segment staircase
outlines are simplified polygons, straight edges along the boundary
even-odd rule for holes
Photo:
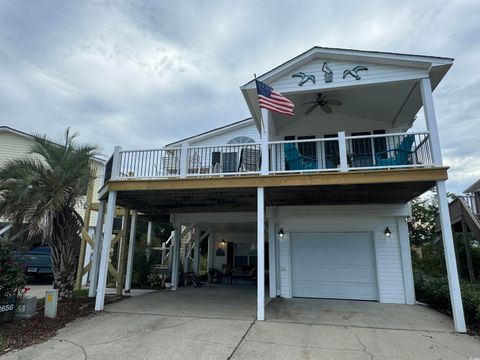
[[[171,251],[173,248],[171,247],[173,239],[175,235],[175,231],[172,231],[171,235],[166,242],[162,243],[162,247],[153,247],[149,250],[152,252],[159,252],[157,257],[159,260],[158,264],[151,265],[151,269],[160,274],[166,275],[170,275],[171,271]]]
[[[469,229],[475,236],[476,239],[480,241],[480,197],[478,196],[468,195],[470,196],[461,196],[452,201],[449,205],[449,209],[451,221],[452,226],[458,223],[465,222]],[[438,232],[441,231],[439,218],[437,213],[436,220],[436,226],[435,230]]]

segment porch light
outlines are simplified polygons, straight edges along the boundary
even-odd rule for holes
[[[226,242],[225,241],[223,238],[221,241],[221,245],[224,246]]]
[[[282,227],[281,226],[278,232],[278,234],[279,238],[283,238],[284,236],[284,231]]]
[[[387,226],[384,232],[384,234],[387,239],[391,237],[391,232],[388,226]]]

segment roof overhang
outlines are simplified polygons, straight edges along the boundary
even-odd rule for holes
[[[7,133],[15,135],[26,139],[31,140],[35,139],[35,135],[30,134],[10,127],[8,126],[0,126],[0,133]],[[105,165],[105,160],[95,156],[94,155],[93,160],[101,165]],[[56,143],[55,142],[56,145],[63,146],[63,145]]]
[[[472,193],[480,190],[480,179],[479,179],[471,185],[466,189],[465,188],[464,193]]]
[[[276,88],[287,96],[293,94],[310,90],[314,92],[345,89],[356,86],[371,86],[398,81],[407,81],[418,80],[429,76],[434,90],[453,64],[453,58],[405,54],[343,49],[314,47],[309,50],[261,75],[256,79],[271,85],[280,79],[299,69],[315,60],[368,64],[392,67],[399,67],[403,69],[411,69],[408,76],[390,79],[383,79],[379,78],[367,81],[360,81],[347,84],[340,82],[325,83],[319,82],[314,86],[283,90]],[[258,128],[260,124],[260,111],[256,94],[255,81],[251,80],[240,88]],[[422,107],[416,100],[415,113]]]

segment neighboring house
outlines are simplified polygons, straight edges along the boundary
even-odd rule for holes
[[[16,159],[28,155],[32,145],[34,144],[34,136],[25,132],[6,126],[0,126],[0,168],[6,164],[10,160]],[[103,160],[95,157],[96,172],[97,176],[94,183],[92,195],[92,203],[98,203],[98,192],[104,181],[104,175],[105,169]],[[11,227],[6,220],[0,218],[0,237],[5,236]],[[77,212],[83,217],[84,217],[87,204],[87,195],[78,204],[76,207]],[[95,212],[92,212],[88,228],[88,231],[92,233],[97,220]],[[17,236],[22,236],[22,234],[9,234],[13,237]],[[91,252],[87,250],[87,255]]]
[[[471,246],[469,239],[468,232],[472,233],[478,243],[480,243],[480,180],[477,181],[464,190],[464,194],[459,196],[449,203],[449,211],[451,223],[451,226],[454,232],[463,233],[466,257],[470,280],[475,282],[475,278],[470,250]],[[440,215],[438,213],[435,219],[435,230],[440,233],[441,230]]]
[[[442,162],[432,93],[452,65],[454,59],[437,57],[314,47],[257,78],[287,96],[295,105],[295,117],[260,110],[254,80],[240,87],[252,118],[182,140],[159,149],[127,150],[116,147],[106,166],[105,184],[100,191],[100,212],[105,214],[105,234],[111,234],[116,205],[134,211],[131,229],[135,229],[136,211],[152,218],[164,217],[172,222],[176,229],[167,243],[173,290],[178,286],[179,266],[185,271],[198,271],[199,242],[208,240],[209,268],[219,268],[226,272],[236,269],[249,274],[254,267],[257,281],[257,318],[263,321],[265,304],[264,279],[268,274],[268,296],[367,300],[385,303],[415,304],[415,298],[408,231],[409,201],[436,186],[439,198],[442,223],[449,223],[445,184],[447,169]],[[93,269],[94,279],[90,294],[96,294],[96,310],[103,308],[111,242],[116,243],[120,237],[104,236],[101,255],[99,250],[101,234],[96,234]],[[443,233],[456,331],[464,332],[465,328],[451,231]],[[425,130],[417,132],[408,131],[423,105],[425,113]],[[125,289],[130,289],[131,267],[128,256]],[[97,228],[101,228],[104,218],[100,216]],[[127,242],[126,227],[122,238]],[[130,241],[129,254],[134,255]],[[166,250],[163,246],[162,265]]]

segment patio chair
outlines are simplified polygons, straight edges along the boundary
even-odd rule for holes
[[[286,143],[284,146],[285,161],[288,166],[289,170],[299,170],[316,169],[318,168],[317,164],[317,160],[315,158],[301,155],[295,144],[291,143]]]
[[[249,148],[245,148],[241,150],[239,165],[238,168],[238,172],[252,172],[260,170],[260,166],[261,152],[259,149]]]
[[[414,135],[406,135],[400,144],[396,147],[385,151],[377,152],[375,155],[375,166],[392,166],[407,165],[410,157],[413,153],[411,149],[414,142]]]

